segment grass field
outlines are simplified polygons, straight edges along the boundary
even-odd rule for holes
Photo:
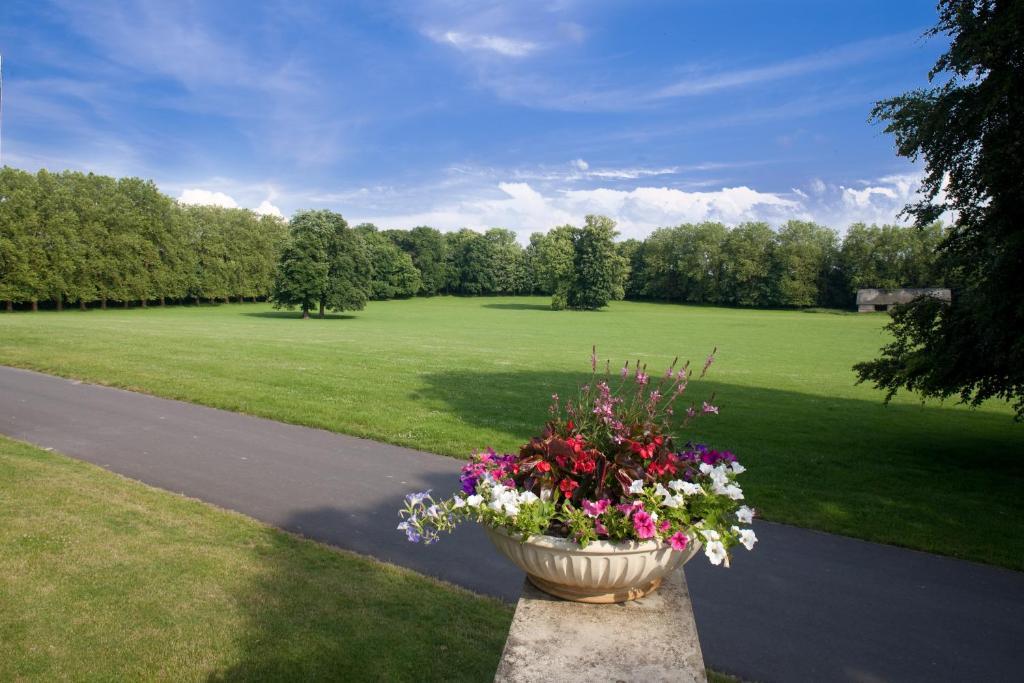
[[[567,394],[589,378],[590,345],[617,364],[640,357],[658,372],[677,354],[699,363],[715,345],[720,350],[707,382],[691,384],[692,399],[716,392],[722,415],[698,422],[690,436],[736,451],[751,470],[745,475],[748,497],[769,519],[1023,569],[1024,431],[1004,405],[988,405],[976,411],[953,405],[923,404],[907,395],[884,408],[879,391],[855,384],[851,364],[872,357],[884,340],[885,315],[824,312],[759,311],[621,302],[599,312],[552,312],[541,298],[441,298],[372,303],[361,313],[304,321],[261,304],[0,315],[0,362],[459,456],[486,445],[512,450],[542,426],[550,393]]]
[[[0,437],[0,680],[158,680],[181,681],[287,680],[492,680],[512,616],[509,607],[406,571],[290,536],[241,516],[136,483],[91,466]]]

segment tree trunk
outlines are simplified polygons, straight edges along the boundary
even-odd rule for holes
[[[309,319],[309,308],[307,304],[303,304],[302,311],[302,319]]]
[[[7,300],[5,304],[5,308],[6,312],[13,312],[13,301],[9,300]]]
[[[58,312],[63,311],[64,307],[63,305],[63,301],[62,297],[58,297],[56,301],[56,309]]]
[[[319,306],[319,318],[321,319],[325,318],[325,304],[322,300]]]
[[[159,299],[159,304],[161,307],[165,307],[166,305],[165,297],[161,296]]]
[[[143,308],[147,308],[147,301],[146,299],[142,299],[141,302],[141,307]]]
[[[31,302],[31,309],[34,313],[38,311],[38,301],[34,299]]]
[[[128,300],[124,300],[126,301],[123,301],[123,308],[127,309],[130,308],[130,304]]]
[[[79,308],[82,312],[83,311],[87,310],[87,306],[85,301],[83,300],[79,300]]]
[[[224,303],[230,303],[230,297],[226,296],[224,298]]]
[[[194,303],[197,307],[200,303],[199,297],[197,296],[195,296],[193,297]]]
[[[107,300],[108,299],[104,298],[101,301],[101,309],[106,311],[107,307]]]

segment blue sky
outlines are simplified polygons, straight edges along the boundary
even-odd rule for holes
[[[172,197],[290,213],[301,208],[332,208],[353,221],[372,220],[383,227],[509,227],[524,236],[597,212],[613,216],[626,236],[643,236],[655,227],[705,219],[724,221],[814,219],[842,230],[852,221],[890,221],[914,193],[920,169],[895,156],[891,139],[866,120],[873,101],[927,84],[926,73],[945,44],[920,36],[935,20],[934,1],[834,2],[697,1],[651,2],[344,2],[140,2],[5,0],[0,8],[0,45],[4,70],[3,162],[23,168],[76,169],[151,178]]]

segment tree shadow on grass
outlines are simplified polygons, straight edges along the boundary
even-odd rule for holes
[[[1024,488],[1024,431],[1013,423],[1011,414],[914,404],[882,405],[880,392],[877,400],[841,398],[694,379],[683,397],[698,407],[713,394],[721,415],[699,416],[681,436],[734,451],[750,470],[743,478],[752,504],[764,510],[766,517],[879,541],[906,545],[1022,568],[1024,539],[1006,544],[1024,510],[1024,500],[1016,492]],[[551,394],[558,393],[563,402],[576,395],[576,387],[592,380],[590,373],[552,372],[479,372],[464,370],[424,375],[425,387],[414,396],[436,411],[455,414],[461,421],[484,431],[497,449],[511,450],[542,430]]]
[[[208,681],[293,680],[481,681],[493,679],[512,615],[507,603],[472,595],[406,570],[319,545],[290,534],[268,529],[251,550],[262,557],[266,569],[235,598],[247,614],[239,661],[228,669],[211,672]],[[443,540],[440,548],[411,544],[395,529],[401,489],[425,486],[445,493],[456,484],[457,461],[424,476],[405,473],[410,482],[388,481],[370,492],[366,504],[350,502],[293,511],[280,525],[285,530],[405,566],[514,600],[523,578],[520,572],[496,553],[480,529],[468,524]]]
[[[550,305],[540,304],[514,303],[488,303],[481,306],[485,308],[500,310],[522,310],[545,311],[553,311]]]
[[[257,312],[246,312],[241,315],[245,316],[272,319],[284,319],[301,320],[302,316],[300,311],[259,311]],[[340,313],[326,313],[323,319],[319,318],[315,312],[310,315],[309,320],[350,320],[355,319],[359,316]]]

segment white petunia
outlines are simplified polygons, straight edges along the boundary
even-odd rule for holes
[[[520,504],[529,504],[537,501],[539,498],[537,495],[530,491],[525,491],[520,494],[518,499]]]
[[[466,502],[470,507],[478,507],[482,504],[483,500],[483,496],[476,494],[467,497]]]
[[[666,497],[670,497],[672,496],[671,492],[667,489],[659,482],[656,485],[654,493],[659,496]]]
[[[712,542],[720,541],[720,535],[718,531],[711,529],[713,530],[701,530],[700,533],[704,536],[707,541]]]
[[[728,483],[728,476],[727,471],[724,465],[718,465],[711,471],[710,476],[714,484],[724,486]]]
[[[723,495],[727,496],[733,500],[742,500],[744,497],[744,495],[741,488],[734,484],[730,484],[724,487]]]
[[[466,506],[466,500],[463,498],[457,496],[454,498],[453,509],[458,509]]]
[[[705,546],[705,553],[709,561],[714,565],[720,565],[724,561],[728,567],[728,557],[724,546],[721,542],[716,540],[717,541],[709,541]]]
[[[757,540],[755,533],[752,529],[743,529],[741,530],[734,530],[738,532],[739,542],[748,550],[752,550]]]
[[[409,528],[409,523],[406,521],[404,521],[397,525],[397,529],[403,531],[404,531]]]
[[[682,480],[677,479],[669,482],[669,488],[677,492],[681,491],[686,483]]]
[[[731,465],[732,471],[736,474],[742,474],[747,469],[738,462],[733,462]]]
[[[690,496],[699,494],[703,493],[703,488],[699,484],[687,482],[683,482],[682,491],[683,495]]]
[[[739,521],[743,523],[748,524],[752,523],[753,516],[754,514],[754,510],[743,504],[736,512],[736,516]]]
[[[643,492],[644,481],[637,479],[632,481],[629,489],[629,493],[638,494]]]
[[[714,468],[710,464],[706,463],[702,463],[698,466],[701,472],[706,475],[710,474]]]

